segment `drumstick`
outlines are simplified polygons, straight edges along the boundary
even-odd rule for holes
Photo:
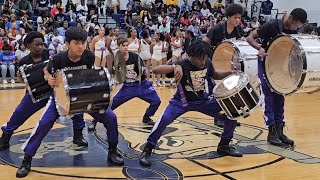
[[[234,65],[233,61],[230,61],[232,66],[234,67],[232,68],[238,72],[239,71],[235,65]]]

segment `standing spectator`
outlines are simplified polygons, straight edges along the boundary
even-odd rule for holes
[[[14,81],[15,75],[15,56],[13,52],[10,51],[12,51],[12,47],[7,44],[2,47],[3,52],[0,53],[0,57],[1,71],[3,79],[3,84],[9,83],[8,82],[6,79],[7,71],[9,68],[11,78],[11,82],[12,84],[15,83],[15,79]]]
[[[267,1],[263,1],[261,5],[261,15],[263,15],[266,22],[269,22],[272,18],[271,11],[273,7],[273,2],[272,4],[271,0],[265,0]]]

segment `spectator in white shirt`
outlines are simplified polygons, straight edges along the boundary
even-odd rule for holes
[[[203,6],[201,10],[200,9],[201,14],[205,17],[209,17],[208,16],[210,12],[210,10],[208,9],[206,4],[203,4]]]
[[[162,23],[159,28],[159,32],[162,33],[166,34],[170,34],[170,26],[165,19],[163,22],[162,20]]]

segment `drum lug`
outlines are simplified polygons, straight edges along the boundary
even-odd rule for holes
[[[67,76],[68,78],[72,78],[73,76],[72,72],[71,74],[70,72]]]
[[[109,96],[109,94],[103,94],[103,98],[108,98]]]
[[[91,103],[87,105],[87,110],[90,110],[92,108],[92,104]]]
[[[104,114],[105,113],[105,109],[100,109],[99,112],[99,114]]]
[[[77,100],[77,97],[73,97],[72,96],[71,101],[73,101],[73,102]]]
[[[26,77],[30,77],[30,74],[26,74]]]

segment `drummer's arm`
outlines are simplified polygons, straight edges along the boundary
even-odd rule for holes
[[[255,31],[252,31],[248,37],[246,39],[249,44],[254,48],[258,50],[261,48],[261,44],[257,43],[256,40],[257,38],[258,40],[259,36],[257,32],[257,30],[253,30]]]

